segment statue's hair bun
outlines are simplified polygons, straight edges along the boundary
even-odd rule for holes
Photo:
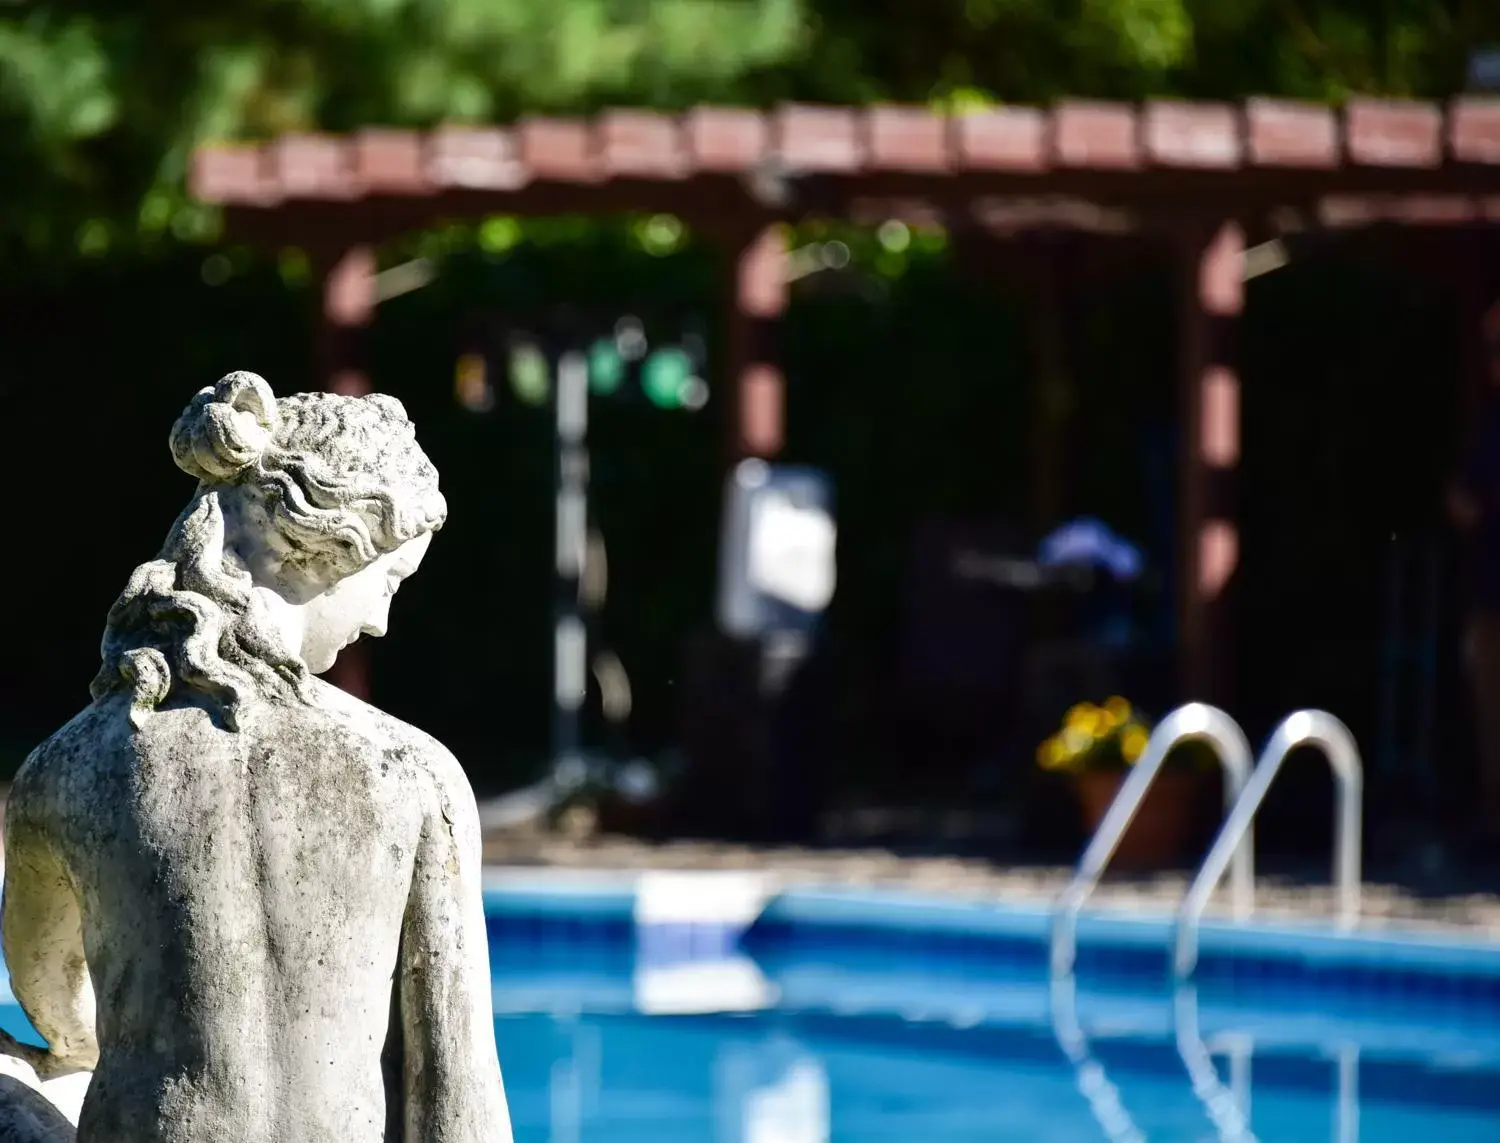
[[[208,483],[228,483],[256,464],[272,442],[277,420],[276,399],[270,387],[259,375],[248,372],[233,372],[196,394],[176,422],[170,435],[170,448],[176,464],[188,474]]]

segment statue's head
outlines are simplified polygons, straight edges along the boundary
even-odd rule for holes
[[[435,469],[415,441],[413,426],[394,397],[300,394],[277,399],[260,376],[234,372],[197,394],[173,427],[169,447],[178,466],[201,482],[192,500],[175,524],[157,560],[139,566],[110,614],[103,643],[103,666],[91,689],[96,697],[129,689],[136,723],[173,696],[217,709],[231,726],[248,700],[309,701],[308,676],[329,669],[340,650],[363,634],[384,635],[391,598],[402,580],[415,571],[447,512]]]

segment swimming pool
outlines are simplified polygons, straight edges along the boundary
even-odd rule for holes
[[[848,890],[791,890],[709,921],[687,914],[647,916],[641,884],[630,878],[550,877],[495,871],[487,890],[497,1034],[518,1143],[957,1143],[1004,1140],[1044,1143],[1197,1143],[1213,1139],[1287,1143],[1407,1143],[1429,1137],[1448,1143],[1500,1139],[1500,946],[1435,934],[1340,935],[1318,925],[1205,925],[1197,984],[1175,991],[1167,984],[1168,919],[1148,915],[1084,917],[1076,977],[1050,981],[1045,960],[1046,911],[1033,907]],[[0,1010],[0,1024],[20,1035],[25,1022],[13,1004]]]

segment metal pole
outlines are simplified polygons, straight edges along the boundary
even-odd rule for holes
[[[580,610],[580,590],[587,544],[587,500],[589,461],[586,441],[588,413],[588,369],[585,354],[569,350],[559,356],[555,390],[555,613],[553,758],[556,775],[566,783],[582,777],[580,714],[587,686],[587,638]]]
[[[1288,754],[1302,745],[1317,746],[1326,756],[1335,776],[1337,805],[1334,829],[1334,882],[1337,904],[1336,923],[1342,928],[1353,928],[1360,917],[1361,879],[1363,768],[1353,737],[1341,721],[1324,711],[1301,711],[1288,716],[1272,734],[1243,791],[1218,834],[1185,897],[1178,913],[1174,965],[1178,978],[1190,976],[1197,964],[1199,923],[1210,896],[1238,851],[1241,841],[1253,827],[1254,818]]]
[[[1238,804],[1251,776],[1251,750],[1240,727],[1221,709],[1195,702],[1172,712],[1159,723],[1086,848],[1073,877],[1054,903],[1051,936],[1051,971],[1058,976],[1072,971],[1076,956],[1077,918],[1081,908],[1100,880],[1109,861],[1171,750],[1182,742],[1201,739],[1213,747],[1223,769],[1226,813]],[[1225,856],[1226,867],[1232,859],[1231,904],[1236,921],[1248,918],[1254,903],[1254,834],[1247,828],[1236,835],[1232,853]]]

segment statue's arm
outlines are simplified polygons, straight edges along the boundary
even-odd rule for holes
[[[35,817],[30,789],[24,774],[19,775],[6,808],[4,845],[5,861],[3,895],[0,899],[0,937],[15,996],[35,1028],[49,1044],[49,1055],[37,1070],[93,1069],[99,1056],[95,1028],[95,998],[84,954],[81,914],[70,874]]]
[[[400,999],[404,1033],[406,1138],[409,1143],[510,1143],[512,1136],[495,1043],[490,972],[481,885],[481,836],[477,810],[471,788],[457,763],[444,752],[432,763],[433,790],[414,867],[414,881],[405,917],[401,956]]]

